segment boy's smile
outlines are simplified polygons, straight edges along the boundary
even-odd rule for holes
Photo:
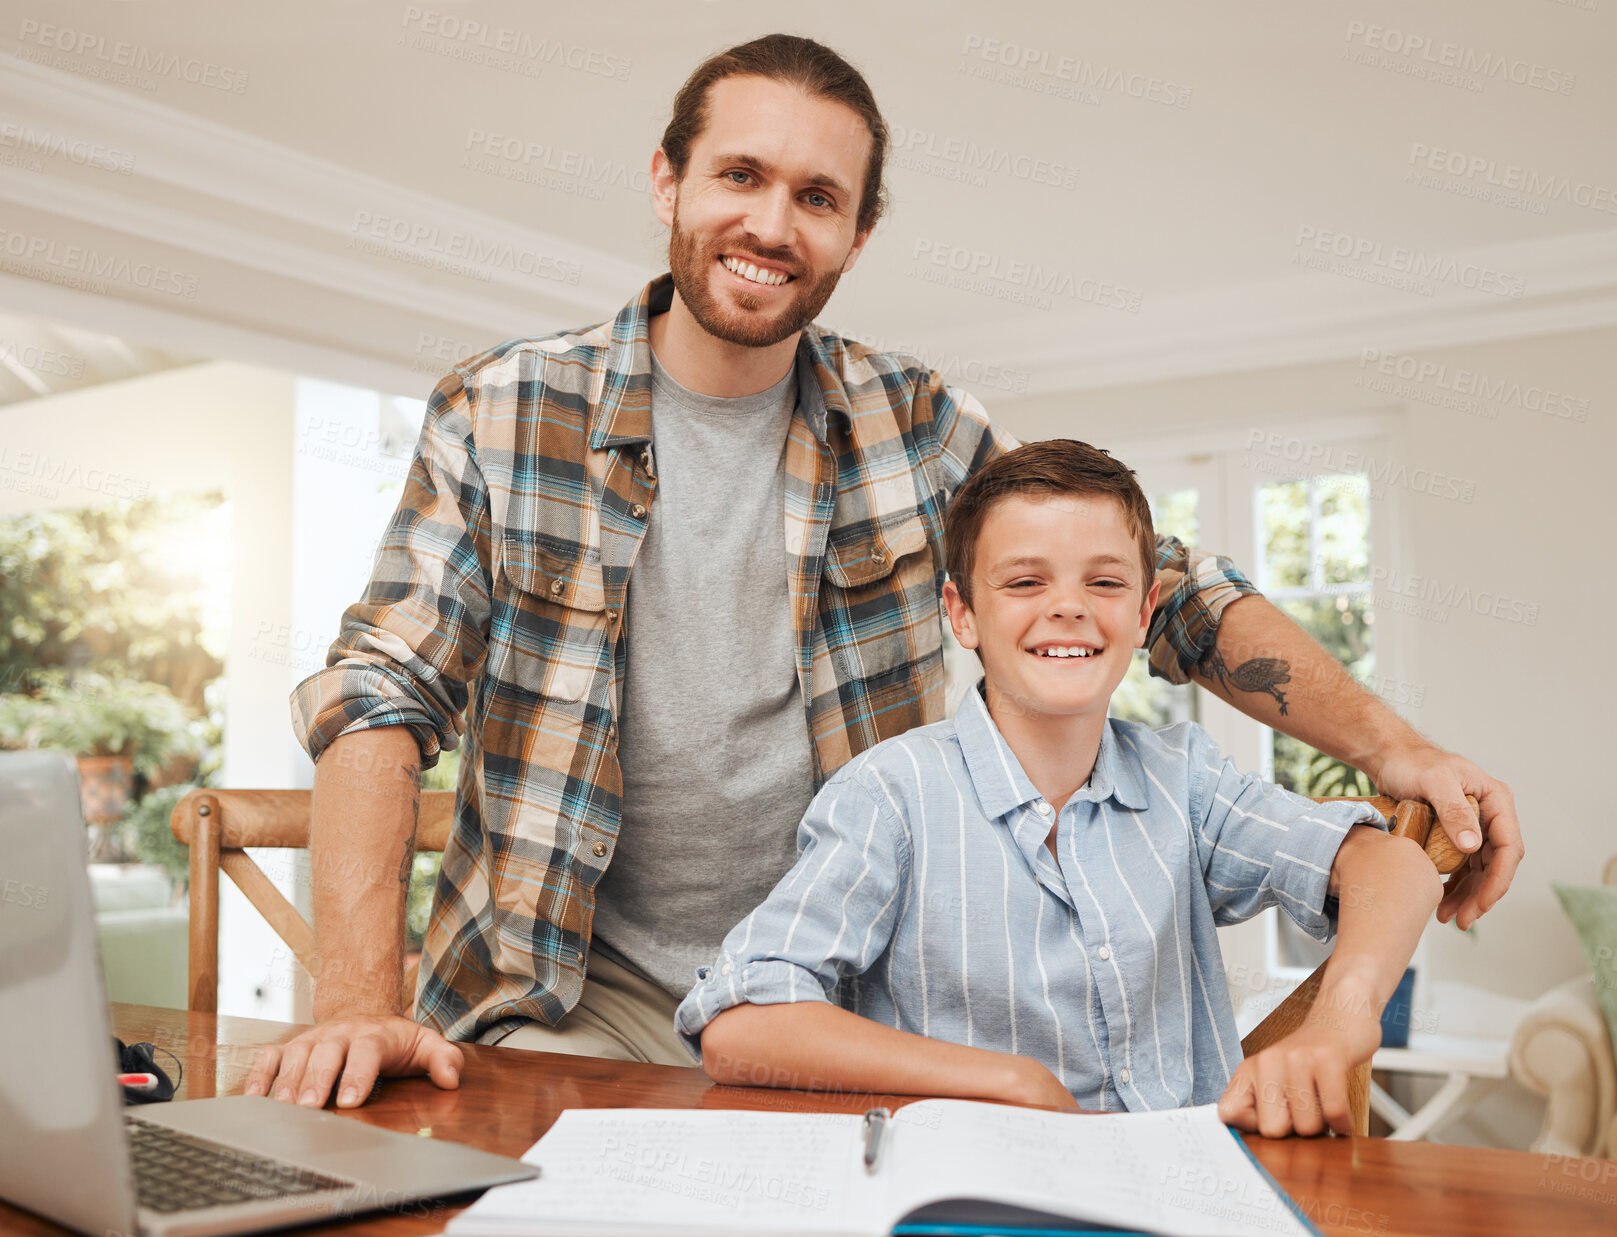
[[[1002,498],[986,515],[976,542],[971,604],[968,608],[951,581],[945,592],[951,621],[963,646],[977,649],[985,667],[989,710],[1015,747],[1013,718],[1064,727],[1081,720],[1085,731],[1103,724],[1112,693],[1126,674],[1133,649],[1143,644],[1151,615],[1150,581],[1145,579],[1139,541],[1117,501],[1102,496],[1031,495]]]

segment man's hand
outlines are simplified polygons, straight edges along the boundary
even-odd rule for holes
[[[1268,1048],[1242,1062],[1218,1104],[1219,1119],[1239,1129],[1271,1137],[1319,1135],[1327,1128],[1344,1135],[1353,1133],[1347,1081],[1352,1068],[1371,1057],[1380,1042],[1380,1021],[1366,1002],[1353,1009],[1347,1002],[1326,1001],[1326,1008],[1313,1011],[1304,1026]]]
[[[322,1023],[283,1044],[262,1049],[246,1082],[245,1095],[265,1095],[311,1107],[323,1107],[340,1075],[338,1107],[355,1107],[365,1102],[378,1075],[392,1077],[429,1074],[433,1082],[443,1089],[456,1089],[465,1057],[461,1049],[433,1030],[405,1017],[393,1015],[364,1015]]]
[[[1400,799],[1421,799],[1431,804],[1451,841],[1470,858],[1451,875],[1436,914],[1441,923],[1454,919],[1462,930],[1469,928],[1505,894],[1525,853],[1512,792],[1507,784],[1489,776],[1469,760],[1429,744],[1398,748],[1371,775],[1381,793]],[[1479,837],[1466,794],[1477,798],[1484,837]]]

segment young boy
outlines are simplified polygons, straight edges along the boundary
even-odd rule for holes
[[[956,638],[979,655],[986,677],[947,721],[915,729],[853,759],[824,785],[799,827],[799,860],[759,907],[731,931],[676,1013],[676,1027],[716,1081],[996,1099],[1090,1110],[1151,1109],[1218,1101],[1225,1121],[1270,1135],[1348,1131],[1347,1073],[1379,1046],[1379,1016],[1442,893],[1437,873],[1418,845],[1388,835],[1379,815],[1361,804],[1318,805],[1237,771],[1196,724],[1151,729],[1106,717],[1109,700],[1146,635],[1156,594],[1151,513],[1130,469],[1083,442],[1052,440],[1025,444],[977,473],[958,491],[947,518],[945,602]],[[1243,1062],[1214,929],[1276,904],[1318,940],[1340,933],[1313,1016],[1283,1042]]]

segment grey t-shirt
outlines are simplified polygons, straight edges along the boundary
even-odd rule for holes
[[[785,447],[797,397],[795,369],[767,391],[735,399],[707,397],[680,386],[653,360],[652,413],[657,490],[647,532],[631,573],[626,606],[627,666],[618,731],[624,789],[616,855],[598,887],[592,946],[649,977],[671,994],[682,997],[694,983],[696,967],[711,963],[726,932],[759,904],[796,858],[796,829],[813,795],[811,740],[797,679],[784,527]]]

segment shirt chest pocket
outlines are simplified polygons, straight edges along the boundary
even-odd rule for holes
[[[495,630],[498,661],[492,671],[499,679],[536,695],[573,702],[586,699],[598,684],[603,690],[610,677],[608,646],[609,622],[601,565],[575,549],[566,549],[530,536],[508,533],[502,544],[502,569],[496,593]]]
[[[916,510],[884,529],[854,528],[832,531],[828,544],[821,598],[821,616],[834,658],[849,657],[853,676],[866,680],[941,656],[940,573],[922,516]]]

